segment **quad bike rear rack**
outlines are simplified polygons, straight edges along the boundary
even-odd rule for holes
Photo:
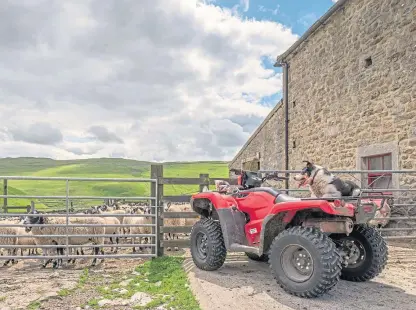
[[[385,194],[377,195],[362,195],[357,196],[348,196],[336,198],[301,198],[302,201],[309,201],[324,200],[329,202],[333,202],[337,200],[344,202],[350,203],[356,205],[356,210],[355,215],[357,224],[364,224],[366,223],[375,217],[376,212],[381,210],[386,202],[390,202],[390,205],[392,205],[393,199],[393,195],[383,195]],[[376,199],[382,199],[379,207],[373,200]],[[367,200],[369,201],[362,201]]]

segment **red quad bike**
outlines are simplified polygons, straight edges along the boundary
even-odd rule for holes
[[[192,196],[191,205],[194,211],[201,215],[201,219],[193,225],[191,233],[191,255],[196,266],[202,270],[211,271],[219,269],[225,261],[227,252],[245,252],[248,257],[254,260],[268,262],[278,284],[288,293],[299,297],[312,298],[320,296],[334,287],[340,279],[358,282],[368,281],[380,274],[386,265],[388,255],[387,244],[377,230],[367,224],[374,216],[378,208],[376,202],[362,196],[337,199],[295,198],[279,192],[272,188],[260,186],[267,179],[281,180],[286,179],[273,174],[262,177],[257,172],[243,171],[239,170],[239,188],[228,194],[226,190],[202,192]],[[390,197],[380,196],[383,200]]]

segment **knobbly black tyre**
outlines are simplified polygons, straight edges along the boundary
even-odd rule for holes
[[[268,262],[269,258],[270,257],[266,254],[264,254],[260,256],[252,253],[246,252],[245,251],[246,256],[250,259],[255,261],[264,262]]]
[[[227,253],[223,237],[220,223],[209,218],[203,218],[195,223],[192,228],[190,240],[191,244],[190,251],[191,249],[191,255],[196,266],[202,270],[211,271],[217,270],[224,264]]]
[[[341,272],[341,279],[354,282],[363,282],[371,280],[380,274],[384,269],[387,263],[388,257],[388,250],[386,242],[378,231],[373,227],[362,225],[356,225],[349,236],[341,236],[337,235],[336,241],[340,241],[349,239],[352,240],[360,252],[360,260],[343,268]]]
[[[269,264],[277,283],[289,294],[305,298],[314,298],[324,294],[333,288],[338,282],[340,278],[341,268],[341,258],[334,242],[327,236],[315,228],[295,226],[283,231],[274,239],[271,245],[269,255]],[[296,250],[297,246],[301,251]]]

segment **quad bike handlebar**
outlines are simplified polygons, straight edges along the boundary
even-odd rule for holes
[[[233,172],[237,175],[249,174],[250,175],[255,175],[260,176],[258,175],[262,174],[256,171],[245,170],[232,168],[228,171]],[[266,173],[266,176],[261,179],[265,180],[267,179],[282,180],[287,180],[290,178],[286,177],[279,176],[277,172],[272,172],[270,173]]]
[[[239,176],[239,185],[240,185],[244,188],[249,188],[260,187],[262,183],[266,181],[267,180],[272,180],[279,181],[286,180],[289,178],[279,176],[277,172],[267,173],[266,174],[266,175],[262,177],[260,172],[246,170],[238,169],[234,169],[234,168],[229,170]]]

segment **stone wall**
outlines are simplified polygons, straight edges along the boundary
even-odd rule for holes
[[[289,64],[289,110],[290,118],[289,133],[291,141],[296,141],[296,148],[291,148],[289,154],[290,169],[299,168],[303,159],[308,158],[324,163],[331,169],[357,169],[357,151],[359,147],[392,142],[397,143],[399,160],[396,168],[416,169],[416,87],[416,43],[415,0],[349,0],[343,10],[336,12],[320,30],[316,32],[297,50],[297,54],[290,54],[287,60]]]
[[[331,169],[357,169],[357,151],[359,147],[392,142],[398,143],[398,167],[392,168],[416,169],[416,41],[415,2],[411,0],[351,0],[346,2],[345,7],[332,15],[329,20],[292,54],[286,60],[289,64],[289,134],[290,138],[289,151],[290,169],[300,169],[303,159],[309,158],[319,163],[324,163]],[[275,168],[283,168],[284,158],[284,108],[275,109],[262,128],[230,165],[237,168],[244,159],[260,151],[261,157],[262,169]]]
[[[260,161],[261,169],[265,170],[284,169],[284,111],[282,102],[279,103],[270,113],[262,124],[247,142],[240,152],[230,164],[230,168],[241,168],[243,163],[257,157],[258,152],[260,155]]]
[[[412,0],[348,0],[342,9],[336,12],[286,59],[289,65],[289,169],[298,170],[303,166],[302,160],[308,159],[334,170],[348,170],[364,169],[360,158],[363,154],[372,155],[385,151],[391,151],[393,156],[393,169],[416,169],[416,2]],[[261,169],[284,168],[284,108],[279,108],[251,141],[231,163],[231,167],[238,167],[245,158],[260,151]],[[416,175],[401,175],[394,178],[394,186],[402,188],[416,188]]]

